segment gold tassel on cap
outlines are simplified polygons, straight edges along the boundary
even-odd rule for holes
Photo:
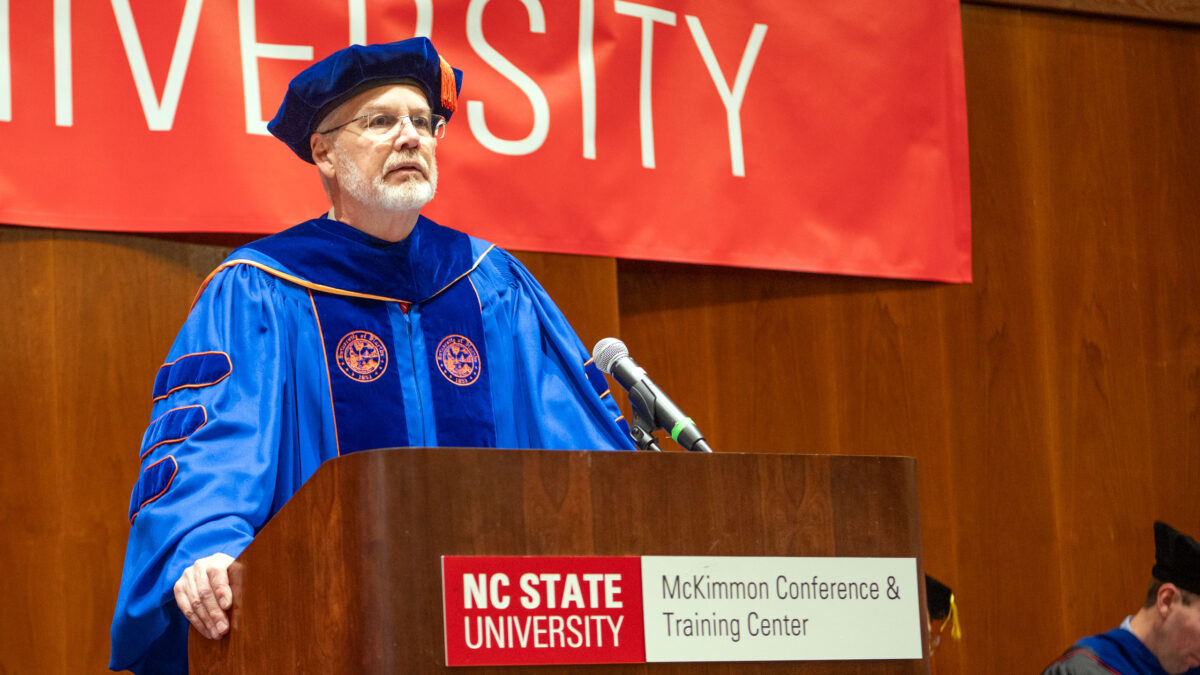
[[[947,617],[939,629],[939,633],[943,632],[948,624],[951,626],[951,636],[953,640],[960,641],[962,637],[962,633],[959,621],[957,606],[954,594],[952,592],[949,597],[949,612]]]

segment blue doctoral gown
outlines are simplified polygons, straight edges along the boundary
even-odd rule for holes
[[[1117,628],[1107,632],[1081,639],[1056,661],[1043,671],[1043,675],[1090,675],[1094,673],[1108,675],[1115,673],[1122,675],[1168,675],[1157,658],[1131,631],[1124,628]],[[1184,675],[1200,675],[1200,668],[1188,669]]]
[[[626,424],[583,345],[532,275],[507,252],[422,217],[409,237],[398,243],[385,242],[332,219],[315,219],[237,250],[209,276],[154,383],[152,419],[141,444],[141,471],[128,507],[131,528],[112,632],[111,668],[147,672],[186,672],[187,621],[174,603],[173,584],[192,562],[220,551],[235,557],[326,459],[371,448],[447,446],[607,450],[633,449]]]

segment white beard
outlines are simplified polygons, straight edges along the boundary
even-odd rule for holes
[[[431,159],[428,168],[428,179],[412,176],[397,185],[384,180],[387,170],[370,180],[364,175],[341,148],[335,148],[334,153],[340,185],[354,200],[367,207],[390,211],[407,211],[421,208],[431,201],[435,195],[437,183],[437,170],[436,159]],[[389,159],[388,168],[401,162],[418,158],[415,153],[411,155],[395,155]]]

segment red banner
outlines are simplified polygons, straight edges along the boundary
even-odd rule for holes
[[[352,42],[381,42],[428,34],[445,58],[466,73],[460,106],[439,146],[440,192],[426,212],[435,220],[513,249],[961,282],[970,280],[970,224],[965,100],[958,0],[844,0],[826,3],[707,0],[577,0],[45,0],[41,3],[0,1],[0,130],[4,143],[0,188],[0,222],[51,227],[135,231],[272,232],[319,214],[328,208],[315,171],[264,131],[291,77],[310,62]]]

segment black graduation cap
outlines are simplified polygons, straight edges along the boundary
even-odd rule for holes
[[[945,620],[950,612],[952,592],[950,588],[937,579],[929,575],[925,575],[927,606],[930,620]]]
[[[1152,575],[1160,581],[1172,583],[1183,589],[1196,594],[1200,594],[1200,546],[1195,539],[1179,532],[1165,522],[1155,521],[1154,526],[1156,553],[1156,563],[1152,570]]]
[[[957,608],[953,592],[948,586],[926,573],[925,577],[926,591],[926,602],[930,621],[943,621],[940,631],[950,624],[952,639],[961,640],[961,629],[959,625]]]

